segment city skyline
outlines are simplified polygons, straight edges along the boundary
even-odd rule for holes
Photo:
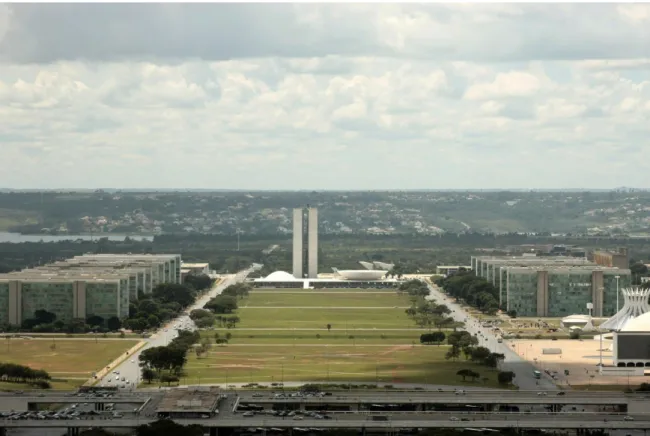
[[[650,33],[650,4],[424,4],[420,5],[308,4],[9,4],[0,6],[0,142],[7,167],[0,178],[0,187],[21,189],[101,187],[155,189],[339,190],[538,189],[648,187],[645,176],[650,166],[642,157],[650,132]]]

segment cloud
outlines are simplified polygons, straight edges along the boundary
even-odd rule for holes
[[[76,4],[13,4],[0,10],[0,58],[13,62],[50,62],[60,60],[112,61],[153,59],[176,62],[186,59],[200,59],[208,61],[265,57],[321,57],[326,55],[411,57],[433,59],[488,61],[561,59],[565,60],[650,57],[650,34],[645,30],[649,15],[647,4],[578,4],[561,6],[512,4],[495,5],[423,4],[195,4]]]
[[[353,4],[212,5],[150,4],[14,4],[0,7],[0,145],[5,164],[0,180],[2,187],[119,187],[317,189],[385,189],[448,188],[645,186],[650,163],[637,157],[639,150],[650,149],[650,52],[644,9],[626,5],[575,5]]]

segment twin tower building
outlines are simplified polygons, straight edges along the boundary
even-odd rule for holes
[[[309,278],[317,278],[318,274],[318,209],[307,206],[306,208],[294,208],[293,213],[293,276],[298,279]]]

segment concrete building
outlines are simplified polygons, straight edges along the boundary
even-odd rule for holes
[[[56,315],[57,320],[67,321],[78,318],[85,319],[94,315],[106,319],[114,316],[125,319],[128,315],[129,302],[138,298],[138,293],[152,293],[152,288],[161,283],[180,283],[180,255],[85,255],[30,269],[0,275],[0,324],[19,325],[27,319],[33,318],[35,310],[45,310]]]
[[[318,212],[316,208],[295,208],[293,212],[293,277],[303,279],[305,275],[309,278],[317,278],[318,274]],[[307,210],[307,216],[304,215]]]
[[[539,317],[566,317],[567,315],[587,313],[587,303],[593,303],[593,317],[613,316],[617,311],[617,291],[631,285],[631,273],[629,269],[609,268],[596,265],[572,266],[557,266],[542,265],[538,266],[511,266],[501,267],[504,274],[505,301],[502,301],[502,309],[516,311],[518,316]]]
[[[587,266],[595,264],[586,259],[567,256],[540,256],[525,254],[521,256],[475,256],[471,257],[471,268],[477,276],[482,277],[489,281],[499,289],[499,301],[501,308],[505,307],[506,301],[505,275],[506,267],[524,267]]]
[[[303,240],[304,231],[303,222],[303,209],[293,209],[293,246],[292,250],[293,262],[293,277],[299,279],[303,278],[304,247]]]
[[[611,267],[615,267],[623,269],[629,268],[629,263],[628,252],[626,248],[620,248],[615,252],[600,250],[594,251],[593,255],[593,259],[594,263],[602,266]]]

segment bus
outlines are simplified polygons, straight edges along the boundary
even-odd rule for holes
[[[533,370],[534,378],[536,379],[540,379],[541,377],[541,372],[536,370],[534,372]]]

